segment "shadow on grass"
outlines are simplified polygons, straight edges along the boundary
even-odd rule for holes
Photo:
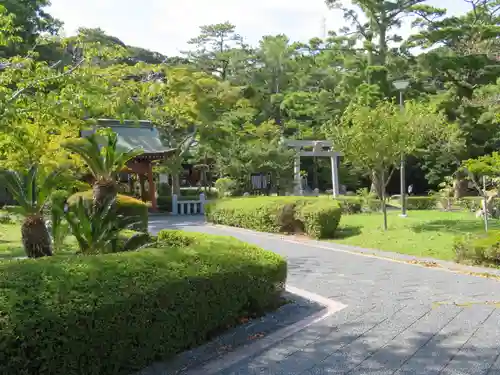
[[[335,233],[335,239],[343,239],[355,236],[360,235],[362,227],[360,226],[342,226],[344,227],[339,227]]]
[[[412,227],[412,230],[417,233],[432,231],[449,232],[447,233],[461,234],[484,231],[484,222],[479,219],[475,220],[437,220],[419,224]],[[498,220],[493,220],[489,223],[495,226],[493,227],[498,227]]]

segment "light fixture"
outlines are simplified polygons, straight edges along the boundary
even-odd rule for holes
[[[393,84],[396,89],[401,91],[406,89],[409,85],[411,83],[407,80],[397,80],[393,82]]]

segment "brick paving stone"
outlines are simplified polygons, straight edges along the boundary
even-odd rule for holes
[[[248,375],[252,374],[291,375],[350,374],[354,375],[421,374],[500,375],[500,281],[456,273],[346,252],[346,246],[336,248],[335,244],[304,240],[299,243],[286,241],[275,235],[260,234],[229,228],[204,225],[202,218],[174,218],[164,219],[154,217],[150,223],[153,231],[168,227],[231,236],[285,256],[289,264],[288,283],[295,286],[345,304],[347,308],[325,320],[297,333],[259,354],[222,371],[219,375]]]

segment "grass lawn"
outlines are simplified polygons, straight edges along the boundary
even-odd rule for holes
[[[21,230],[19,224],[0,224],[0,261],[17,257],[22,257],[26,256],[21,240]],[[72,237],[67,237],[65,245],[66,245],[59,253],[53,255],[71,254],[75,254],[77,250],[76,240]]]
[[[454,260],[453,244],[455,237],[470,233],[480,233],[484,231],[482,219],[476,218],[474,214],[462,212],[418,211],[409,211],[406,218],[399,217],[399,211],[389,211],[388,216],[389,229],[386,233],[382,230],[383,218],[382,214],[369,214],[347,215],[342,216],[336,239],[332,242],[362,247],[389,251],[418,256],[435,258],[445,260]],[[500,220],[490,220],[490,228],[500,229]]]
[[[8,225],[0,224],[0,259],[5,258],[9,258],[13,257],[24,256],[25,254],[21,241],[21,235],[19,225]]]

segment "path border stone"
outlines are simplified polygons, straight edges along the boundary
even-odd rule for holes
[[[210,342],[199,347],[182,353],[170,361],[163,363],[157,363],[137,373],[137,375],[213,375],[250,357],[258,354],[298,332],[310,326],[323,320],[347,307],[343,304],[304,290],[287,285],[284,297],[294,302],[285,305],[276,311],[237,327],[224,334]],[[268,335],[258,336],[262,332],[269,331]],[[249,336],[257,336],[249,342]],[[220,350],[227,347],[229,350]]]

